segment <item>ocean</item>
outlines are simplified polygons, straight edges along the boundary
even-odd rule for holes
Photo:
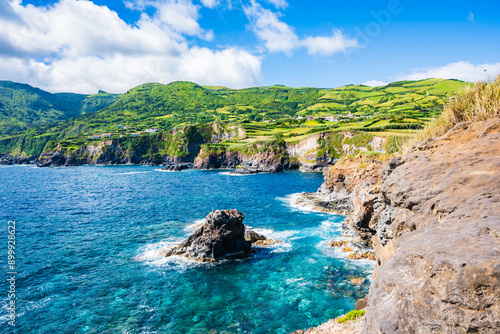
[[[329,240],[340,239],[343,217],[296,207],[293,201],[297,193],[315,191],[323,181],[322,174],[288,171],[283,173],[236,176],[220,170],[209,171],[189,170],[178,172],[164,172],[159,167],[141,166],[92,166],[56,168],[36,168],[32,166],[1,166],[0,171],[0,245],[2,278],[0,289],[0,332],[10,333],[287,333],[317,325],[353,309],[356,301],[367,294],[373,263],[369,261],[352,261],[338,249],[326,246]],[[165,258],[159,255],[161,250],[188,237],[209,212],[218,209],[237,209],[245,214],[244,224],[265,235],[284,242],[265,248],[259,248],[247,258],[238,260],[225,260],[217,264],[203,264],[176,257]],[[8,222],[15,220],[15,240],[15,326],[9,325]],[[362,285],[354,285],[349,282],[355,277],[367,278]]]

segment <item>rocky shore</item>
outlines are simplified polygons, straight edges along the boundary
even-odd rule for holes
[[[500,327],[500,118],[493,118],[485,121],[460,123],[441,137],[417,143],[406,156],[393,158],[384,165],[375,163],[368,174],[358,169],[345,174],[342,163],[333,167],[325,174],[325,182],[318,193],[332,204],[318,204],[334,212],[347,212],[344,228],[344,234],[372,246],[375,252],[376,264],[369,293],[366,314],[360,325],[354,328],[330,328],[326,324],[305,333],[499,333]],[[342,210],[336,210],[339,200],[343,205]]]

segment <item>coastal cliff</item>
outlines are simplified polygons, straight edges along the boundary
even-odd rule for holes
[[[64,166],[130,164],[169,165],[183,163],[193,163],[200,151],[202,145],[208,143],[218,143],[225,140],[237,139],[244,135],[242,128],[235,126],[223,126],[216,123],[208,125],[201,124],[194,126],[188,126],[170,131],[137,136],[122,136],[96,141],[92,140],[82,141],[76,144],[69,142],[47,143],[37,160],[38,166]]]
[[[498,116],[487,119],[460,122],[442,136],[418,142],[404,156],[393,158],[384,165],[370,168],[372,181],[363,182],[367,175],[361,168],[352,170],[353,163],[346,160],[331,168],[325,174],[325,181],[318,194],[329,197],[330,204],[340,200],[345,202],[347,216],[344,223],[344,234],[372,245],[375,251],[376,264],[369,293],[366,315],[355,329],[335,325],[335,333],[498,333],[500,328],[500,120]],[[306,333],[330,333],[326,325],[309,329]]]
[[[290,158],[286,153],[286,146],[283,140],[278,139],[266,142],[255,143],[236,149],[229,149],[225,147],[217,146],[205,145],[201,150],[194,162],[194,168],[201,169],[234,168],[246,172],[278,172],[284,169],[294,168],[293,163]]]
[[[235,168],[250,172],[254,171],[275,172],[285,169],[299,169],[303,171],[327,171],[328,167],[332,166],[338,162],[341,157],[368,151],[375,155],[379,155],[384,152],[388,140],[365,133],[341,132],[325,132],[309,136],[296,143],[289,143],[279,136],[273,140],[259,141],[245,145],[225,145],[221,144],[213,145],[203,145],[194,163],[194,168],[201,169]]]
[[[376,231],[372,239],[377,261],[369,294],[366,321],[363,333],[384,333],[407,332],[430,333],[442,332],[453,333],[465,332],[498,333],[500,324],[500,118],[495,118],[480,122],[464,122],[457,125],[442,137],[417,143],[409,153],[402,158],[397,158],[385,167],[380,196],[382,205],[380,219],[370,222]]]

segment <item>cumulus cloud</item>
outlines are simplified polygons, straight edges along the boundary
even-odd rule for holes
[[[363,82],[362,85],[370,86],[373,87],[384,86],[388,84],[387,82],[376,80],[371,80],[369,81]]]
[[[350,48],[354,48],[359,46],[356,39],[351,39],[343,35],[341,31],[335,30],[331,36],[321,36],[313,37],[309,36],[305,38],[303,42],[308,51],[308,53],[313,55],[318,54],[323,56],[327,56],[339,52],[343,52]]]
[[[203,84],[224,85],[236,88],[253,85],[260,81],[262,59],[246,51],[233,47],[216,50],[191,46],[184,35],[210,38],[211,32],[203,30],[198,24],[198,8],[185,0],[163,1],[157,5],[157,11],[150,15],[142,13],[140,20],[133,25],[128,25],[115,12],[104,6],[98,6],[87,0],[62,0],[52,6],[45,7],[25,6],[19,1],[0,0],[3,7],[8,6],[15,19],[6,18],[0,14],[0,72],[3,79],[25,82],[50,91],[67,91],[87,93],[94,93],[99,89],[115,92],[122,92],[136,85],[146,82],[170,82],[176,80],[190,80]],[[136,6],[146,6],[145,2],[136,2]]]
[[[397,80],[418,80],[430,78],[457,79],[470,82],[487,80],[495,77],[500,74],[500,63],[486,64],[475,65],[465,61],[461,61],[459,62],[451,63],[442,67],[438,67],[425,69],[416,69],[410,74],[398,77]]]
[[[259,39],[263,42],[265,47],[271,52],[283,52],[289,56],[294,49],[302,48],[306,48],[308,53],[312,55],[330,56],[335,53],[347,51],[348,49],[358,47],[357,41],[344,35],[339,30],[335,30],[331,36],[306,36],[302,39],[298,37],[293,28],[280,19],[281,14],[265,8],[260,4],[254,0],[252,0],[249,6],[244,7],[244,11],[250,22],[251,28]],[[270,1],[273,3],[282,1]]]

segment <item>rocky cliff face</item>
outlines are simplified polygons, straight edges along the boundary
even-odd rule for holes
[[[131,164],[148,163],[146,162],[154,163],[151,158],[143,158],[141,155],[129,154],[123,149],[119,143],[114,140],[107,140],[96,144],[92,144],[78,148],[77,150],[68,153],[63,150],[60,145],[54,151],[43,151],[38,160],[38,165],[43,167],[48,166],[75,166],[87,164],[88,165],[98,165]],[[165,160],[160,157],[158,162]],[[170,157],[165,157],[167,162]]]
[[[301,169],[307,171],[319,171],[326,170],[330,166],[334,164],[338,160],[324,155],[320,155],[319,158],[317,152],[319,145],[319,140],[323,140],[331,134],[320,133],[320,134],[313,135],[300,141],[300,142],[294,145],[287,145],[287,154],[292,157],[296,158],[298,162]]]
[[[286,153],[286,147],[284,141],[269,141],[271,142],[255,143],[250,145],[239,150],[230,150],[223,148],[212,148],[208,147],[201,149],[200,153],[196,158],[194,162],[194,168],[201,169],[228,168],[236,168],[236,172],[243,173],[272,172],[278,172],[290,168],[298,168],[292,164],[290,158]]]
[[[219,153],[206,153],[202,150],[194,162],[194,168],[199,169],[237,168],[238,170],[252,172],[278,172],[283,170],[285,165],[287,169],[290,164],[286,158],[272,151],[250,154],[245,154],[240,151],[237,152],[227,151]]]
[[[287,154],[296,159],[301,169],[305,171],[325,171],[337,162],[342,155],[350,155],[361,152],[366,152],[370,150],[379,153],[385,153],[385,149],[387,142],[385,138],[364,135],[369,138],[363,141],[351,140],[357,136],[362,138],[363,134],[357,134],[350,132],[343,132],[341,133],[321,133],[313,135],[302,140],[296,144],[287,146]]]
[[[64,145],[59,143],[56,148],[42,152],[37,160],[40,166],[74,166],[88,164],[110,165],[115,164],[136,164],[163,165],[185,163],[192,163],[199,152],[202,144],[209,143],[217,143],[221,141],[240,138],[244,135],[242,128],[237,126],[224,126],[215,123],[208,125],[188,126],[163,133],[133,137],[114,138],[97,142],[88,142],[80,146],[75,149],[71,143]]]
[[[381,182],[381,173],[382,167],[387,159],[387,155],[377,153],[370,155],[366,154],[353,157],[346,157],[341,160],[324,172],[324,182],[316,193],[303,193],[298,199],[298,204],[310,205],[316,210],[344,215],[348,215],[348,219],[354,211],[356,217],[359,216],[359,220],[353,217],[352,222],[359,225],[359,229],[344,227],[345,233],[352,235],[357,235],[367,223],[370,219],[373,210],[369,209],[365,210],[358,203],[370,200],[369,198],[376,197],[380,187],[377,183]],[[367,237],[370,239],[372,234]]]
[[[368,306],[362,331],[359,327],[354,333],[500,333],[500,119],[495,118],[482,122],[458,124],[444,136],[417,143],[406,156],[393,158],[382,167],[378,164],[365,173],[356,170],[341,162],[327,171],[321,191],[336,201],[348,196],[351,200],[344,226],[344,233],[374,246],[377,261],[368,298]]]
[[[368,308],[364,333],[445,333],[498,333],[500,329],[500,119],[496,119],[475,123],[459,123],[443,137],[418,143],[405,158],[395,159],[384,170],[385,177],[381,187],[382,213],[372,224],[377,233],[373,237],[373,244],[376,251],[377,263],[369,295]]]
[[[28,164],[32,163],[28,157],[17,157],[6,154],[0,154],[0,165],[5,165],[24,164]]]

